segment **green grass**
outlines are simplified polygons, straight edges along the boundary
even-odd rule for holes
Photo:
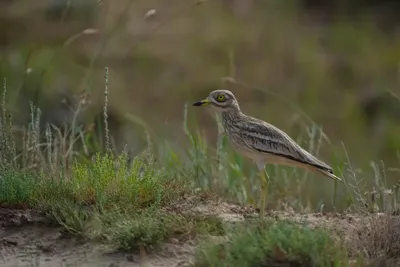
[[[240,266],[244,267],[267,266],[281,266],[278,264],[284,264],[284,266],[319,266],[323,267],[338,266],[347,266],[347,260],[345,250],[335,243],[327,232],[317,229],[312,229],[306,226],[302,226],[289,221],[278,221],[276,222],[258,222],[251,225],[241,226],[230,236],[229,241],[211,245],[206,245],[198,250],[196,260],[196,266]]]

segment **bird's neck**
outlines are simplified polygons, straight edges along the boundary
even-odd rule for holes
[[[238,106],[236,107],[232,107],[226,110],[222,111],[221,116],[222,114],[222,122],[225,127],[226,122],[227,123],[231,124],[234,123],[236,121],[240,120],[243,116],[243,114],[240,110]]]

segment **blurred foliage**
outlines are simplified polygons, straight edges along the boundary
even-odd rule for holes
[[[161,0],[81,1],[38,1],[16,0],[0,2],[0,77],[7,78],[8,109],[13,113],[15,124],[20,125],[30,120],[29,100],[41,109],[42,116],[40,128],[51,122],[58,127],[75,119],[77,127],[101,127],[104,84],[104,66],[110,69],[109,92],[109,112],[110,130],[114,140],[121,149],[127,142],[129,148],[136,153],[140,152],[148,139],[141,125],[128,118],[139,118],[146,122],[146,130],[154,140],[171,140],[170,146],[182,150],[182,141],[185,134],[181,126],[183,104],[204,97],[212,89],[226,87],[235,92],[244,112],[264,119],[280,127],[307,147],[313,146],[308,129],[319,125],[330,139],[330,145],[323,139],[318,152],[323,159],[340,168],[348,155],[356,171],[363,168],[365,177],[371,174],[370,162],[385,162],[387,180],[393,183],[398,181],[398,173],[393,168],[399,164],[400,132],[399,78],[400,38],[397,20],[392,20],[390,33],[383,28],[393,11],[382,3],[365,2],[364,6],[332,4],[333,8],[315,1],[277,1],[226,0],[192,1],[172,0],[167,3]],[[189,129],[196,121],[212,146],[217,142],[217,131],[214,120],[205,112],[196,112],[197,120],[193,120],[194,111],[189,114]],[[76,117],[74,111],[84,94],[88,94],[85,112]]]

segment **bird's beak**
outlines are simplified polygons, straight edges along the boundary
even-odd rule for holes
[[[205,99],[204,100],[193,103],[193,106],[203,106],[208,105],[212,102],[209,101],[211,100]]]

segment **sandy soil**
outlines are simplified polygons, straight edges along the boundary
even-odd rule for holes
[[[117,267],[128,266],[181,266],[190,266],[193,262],[194,251],[196,246],[195,241],[189,241],[182,243],[172,240],[155,253],[142,256],[138,255],[112,252],[112,248],[97,243],[83,242],[64,234],[59,227],[50,224],[48,219],[43,215],[31,210],[8,209],[0,208],[0,266],[11,267],[39,266],[43,267],[58,266],[78,266],[82,267],[97,266]],[[268,217],[280,219],[285,218],[300,222],[305,222],[314,227],[323,227],[331,231],[340,240],[348,245],[353,247],[355,251],[364,245],[358,241],[372,235],[365,235],[368,218],[349,214],[323,213],[303,214],[284,212],[269,212]],[[233,222],[258,215],[253,209],[225,203],[215,199],[202,199],[189,197],[179,201],[170,207],[171,212],[184,211],[206,215],[216,215],[227,221]],[[379,265],[370,266],[397,266],[395,265]]]

